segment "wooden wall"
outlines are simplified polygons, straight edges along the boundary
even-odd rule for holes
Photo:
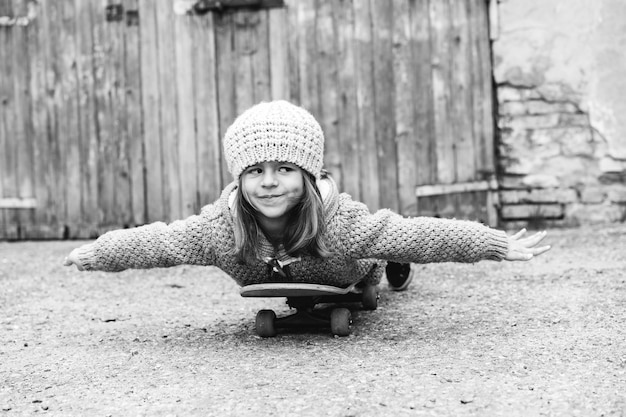
[[[112,228],[126,227],[159,220],[169,221],[190,215],[218,197],[223,186],[231,180],[221,154],[220,139],[237,114],[259,101],[284,98],[308,108],[319,120],[326,134],[326,166],[343,189],[373,208],[388,207],[407,215],[417,215],[415,192],[416,185],[476,181],[494,173],[491,69],[486,0],[336,0],[288,0],[286,7],[256,11],[212,12],[203,15],[175,13],[186,2],[179,0],[0,0],[0,208],[0,239],[51,238],[90,238]],[[105,10],[122,12],[118,17],[106,15]]]

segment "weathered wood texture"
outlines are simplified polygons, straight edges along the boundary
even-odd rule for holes
[[[349,1],[289,0],[284,8],[203,14],[177,14],[172,0],[0,0],[0,34],[0,199],[12,203],[0,208],[0,239],[55,238],[90,238],[110,229],[186,217],[217,198],[223,186],[231,180],[221,153],[220,139],[237,114],[261,100],[288,99],[309,109],[319,120],[326,134],[326,166],[342,189],[374,209],[387,207],[407,215],[417,215],[416,185],[480,181],[494,173],[491,74],[486,0],[437,0]],[[484,211],[484,197],[456,195],[420,202],[421,214],[456,215]]]

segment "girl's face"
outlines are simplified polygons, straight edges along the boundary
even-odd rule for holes
[[[277,222],[286,221],[288,212],[301,201],[304,191],[304,182],[302,169],[292,163],[271,161],[257,164],[247,168],[242,175],[242,190],[249,203],[260,213],[262,223],[277,225]]]

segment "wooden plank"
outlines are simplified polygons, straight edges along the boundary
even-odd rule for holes
[[[413,66],[415,111],[414,118],[416,124],[414,142],[417,152],[415,162],[417,166],[417,184],[428,184],[436,181],[437,175],[436,132],[435,127],[434,98],[432,71],[432,60],[430,12],[430,0],[419,0],[409,3],[409,13],[412,61]]]
[[[492,112],[491,69],[489,51],[489,38],[486,6],[484,0],[473,0],[468,2],[468,22],[470,63],[471,103],[471,124],[475,149],[474,156],[475,174],[476,178],[488,178],[495,182],[495,167],[493,143],[493,127],[494,123]],[[488,225],[495,227],[498,223],[498,192],[487,192],[485,193],[476,193],[478,199],[482,196],[484,200],[476,202],[477,211],[481,203],[484,212],[481,216]],[[489,69],[485,73],[485,65]]]
[[[65,210],[63,223],[67,231],[67,237],[74,238],[79,236],[78,232],[81,226],[81,180],[79,147],[81,139],[79,132],[79,104],[76,92],[79,88],[76,67],[77,52],[76,47],[76,18],[74,2],[61,2],[59,12],[61,17],[59,30],[60,54],[59,78],[61,90],[60,100],[58,104],[59,128],[58,135],[60,158],[64,188],[62,195],[65,202]]]
[[[141,98],[143,139],[145,152],[145,161],[144,170],[146,188],[145,193],[145,222],[151,222],[164,219],[166,211],[164,205],[164,182],[163,153],[160,127],[160,105],[158,51],[156,15],[156,3],[152,0],[138,0],[140,23],[139,29],[140,45],[141,90]]]
[[[482,162],[484,150],[482,142],[483,140],[483,119],[481,113],[482,105],[481,101],[482,97],[482,84],[484,81],[480,72],[482,65],[479,51],[480,47],[479,43],[480,33],[481,29],[475,26],[480,23],[480,19],[477,15],[478,11],[475,0],[468,1],[468,16],[469,20],[468,24],[469,32],[470,74],[469,74],[471,86],[471,111],[470,116],[475,150],[474,155],[474,163],[478,171],[482,166]]]
[[[459,21],[463,16],[456,10],[463,7],[463,3],[455,0],[449,0],[449,29],[448,33],[449,57],[448,61],[450,66],[449,81],[450,101],[449,105],[450,117],[449,121],[454,165],[454,181],[467,181],[473,178],[472,138],[471,133],[464,122],[466,115],[462,112],[470,110],[465,105],[463,86],[466,68],[466,61],[463,56],[463,44],[468,41],[463,35],[462,25]],[[466,194],[451,194],[443,197],[448,199],[454,206],[455,216],[459,216],[467,204]],[[470,133],[469,140],[466,136]],[[469,170],[469,178],[466,177]]]
[[[425,185],[417,187],[415,191],[419,215],[427,215],[439,217],[452,217],[480,221],[493,227],[497,226],[497,209],[498,201],[497,196],[498,184],[495,177],[488,180],[462,183]]]
[[[337,112],[337,135],[339,152],[341,156],[341,163],[338,182],[340,189],[350,194],[359,201],[361,196],[359,176],[360,168],[360,159],[358,149],[358,113],[355,75],[356,70],[355,47],[355,19],[353,7],[351,2],[331,2],[335,19],[336,36],[337,88],[338,99]],[[335,172],[330,172],[335,176]]]
[[[9,176],[8,166],[5,161],[7,153],[6,144],[7,138],[9,134],[7,123],[6,111],[8,107],[5,103],[6,97],[4,77],[0,77],[0,198],[4,197],[4,182]],[[5,67],[8,60],[5,55],[7,50],[7,31],[0,31],[0,73],[5,73]],[[0,209],[0,241],[8,238],[7,234],[6,210]],[[6,5],[0,2],[0,14],[7,15],[9,14],[5,11]]]
[[[319,88],[317,102],[319,106],[316,110],[315,116],[321,125],[325,136],[325,167],[340,185],[343,177],[341,169],[342,157],[338,126],[338,90],[337,45],[335,29],[336,23],[333,14],[333,7],[332,2],[318,2],[315,23],[315,40],[317,57],[310,57],[313,61],[311,66],[315,66],[315,76],[318,80]]]
[[[412,216],[418,215],[414,191],[418,179],[417,164],[418,154],[416,124],[416,106],[414,98],[416,91],[415,78],[413,74],[416,69],[413,64],[412,49],[411,19],[409,3],[405,0],[394,0],[392,5],[394,26],[392,34],[393,38],[392,58],[394,85],[394,120],[396,132],[395,138],[397,149],[397,175],[398,209],[401,214]]]
[[[492,194],[486,191],[478,191],[464,194],[446,195],[437,195],[420,198],[419,203],[419,215],[442,218],[451,218],[477,221],[494,226],[496,225],[489,223],[487,212],[484,202],[487,194]]]
[[[418,102],[419,114],[425,117],[423,127],[427,129],[427,142],[423,144],[424,154],[429,158],[422,161],[428,169],[421,171],[419,184],[440,182],[440,168],[446,169],[446,160],[440,160],[440,148],[439,144],[445,137],[445,132],[441,131],[442,119],[447,113],[447,101],[445,95],[444,71],[446,63],[440,45],[442,37],[446,40],[446,27],[442,20],[448,18],[440,12],[442,2],[433,0],[419,1],[412,13],[415,28],[414,33],[418,40],[415,59],[419,60],[421,55],[417,51],[424,52],[423,56],[427,58],[427,65],[422,66],[419,81],[425,83],[424,89],[431,94],[424,95],[428,99]],[[423,198],[418,201],[418,214],[439,217],[453,216],[454,208],[448,195]],[[422,15],[421,20],[418,13]],[[448,126],[444,124],[444,129]],[[419,21],[420,25],[415,24]],[[426,178],[430,179],[426,182]]]
[[[378,180],[380,192],[378,206],[388,208],[399,212],[397,149],[396,138],[393,51],[393,30],[394,24],[393,3],[371,1],[371,7],[373,42],[373,53],[374,89],[375,98],[374,103],[376,149],[378,158]]]
[[[448,184],[443,184],[423,185],[416,187],[415,196],[420,197],[451,194],[456,193],[464,193],[476,191],[497,190],[498,186],[497,181],[494,180],[490,181],[485,181],[467,182]]]
[[[289,97],[291,102],[297,103],[301,103],[300,80],[300,52],[301,38],[304,36],[301,30],[299,19],[299,10],[301,3],[297,0],[286,0],[287,20],[287,24],[289,36],[287,38],[287,43],[289,74],[288,78],[289,86]]]
[[[113,64],[116,58],[111,56],[112,50],[111,39],[105,18],[104,11],[108,0],[99,0],[94,3],[92,11],[92,29],[94,49],[93,57],[94,75],[94,94],[96,110],[95,118],[97,125],[97,160],[95,164],[97,168],[98,196],[99,206],[98,230],[107,225],[116,224],[117,220],[115,213],[115,148],[117,131],[113,107],[120,103],[114,103],[112,94],[116,94]]]
[[[13,26],[13,61],[15,68],[13,81],[15,86],[14,110],[16,130],[12,136],[16,143],[16,174],[17,196],[23,198],[30,198],[34,197],[33,170],[33,128],[31,114],[31,103],[28,99],[28,93],[31,75],[29,57],[29,46],[27,34],[28,26]],[[24,233],[33,222],[33,212],[29,210],[21,210],[15,215],[18,226],[18,238],[24,238]],[[14,16],[28,16],[28,5],[26,0],[13,0]]]
[[[258,18],[258,23],[252,28],[250,32],[254,37],[256,45],[251,55],[251,70],[253,86],[253,103],[258,103],[262,101],[269,101],[271,97],[270,51],[269,48],[269,15],[267,10],[260,10],[255,13]]]
[[[124,30],[124,58],[125,99],[126,103],[125,112],[127,116],[125,130],[128,140],[127,146],[130,190],[129,189],[130,204],[129,220],[131,225],[144,224],[146,219],[145,181],[144,170],[145,166],[144,147],[142,132],[141,85],[140,27],[141,15],[138,21],[133,20],[132,14],[139,9],[138,0],[124,0],[123,5],[127,14]]]
[[[378,176],[378,152],[375,131],[375,103],[374,99],[375,83],[373,69],[373,51],[372,16],[369,2],[355,2],[354,6],[355,22],[355,63],[356,93],[358,112],[358,152],[361,162],[359,169],[361,200],[372,210],[377,210],[380,206],[380,194]]]
[[[483,137],[482,96],[483,89],[482,84],[484,82],[481,71],[482,66],[480,52],[480,33],[481,29],[475,26],[480,23],[479,12],[475,0],[468,1],[470,24],[470,38],[471,69],[472,101],[472,109],[471,115],[474,144],[476,151],[474,155],[475,159],[475,164],[478,170],[483,165],[484,153]]]
[[[159,79],[160,107],[160,130],[164,156],[164,195],[165,216],[163,220],[171,221],[182,217],[182,186],[180,174],[181,169],[179,136],[177,114],[177,108],[176,75],[176,34],[171,20],[175,17],[170,2],[157,2],[157,19],[158,65],[160,70]]]
[[[457,163],[453,133],[450,122],[451,118],[451,69],[450,56],[451,52],[450,43],[450,4],[450,0],[430,1],[431,43],[432,50],[431,55],[433,88],[435,119],[435,130],[437,161],[437,182],[446,183],[453,183],[456,179],[456,167]]]
[[[176,85],[178,118],[179,148],[180,163],[179,170],[182,208],[181,217],[187,217],[199,211],[199,205],[197,193],[198,185],[197,167],[198,163],[196,159],[197,149],[195,130],[194,87],[193,83],[194,77],[193,45],[192,20],[196,18],[189,15],[178,16],[173,16],[176,41]]]
[[[3,75],[0,79],[0,197],[17,197],[17,189],[15,177],[15,163],[14,150],[15,142],[9,139],[13,133],[15,120],[14,111],[14,95],[12,78],[13,74],[13,33],[12,28],[0,28],[0,71]],[[17,235],[16,219],[15,218],[16,212],[3,209],[0,213],[0,223],[3,239],[15,239]],[[12,2],[0,2],[0,15],[13,16]]]
[[[97,233],[99,220],[98,177],[98,134],[94,116],[96,112],[96,104],[94,96],[94,73],[93,58],[94,44],[92,34],[92,22],[93,16],[101,12],[92,1],[86,2],[79,0],[75,0],[74,4],[76,11],[76,70],[78,83],[77,94],[78,105],[79,159],[81,206],[81,218],[80,225],[77,235],[81,238],[95,237]]]
[[[62,5],[57,2],[47,2],[44,12],[48,21],[46,45],[46,54],[48,65],[47,83],[46,90],[48,94],[48,140],[50,144],[49,152],[50,164],[50,176],[47,183],[50,188],[52,217],[51,222],[58,229],[62,229],[65,236],[66,222],[66,206],[64,164],[59,138],[63,130],[63,113],[62,97],[64,93],[62,82],[63,67],[62,62],[62,45],[60,39],[60,24],[62,13],[61,9]]]
[[[290,70],[288,49],[289,49],[288,17],[286,8],[269,9],[269,42],[270,64],[270,76],[271,100],[277,100],[281,99],[290,100],[290,85],[289,78]]]
[[[235,55],[234,44],[233,13],[214,14],[214,25],[216,37],[215,42],[216,48],[217,75],[219,119],[219,137],[223,138],[227,129],[232,123],[237,115],[235,96],[236,76],[236,71],[233,70],[237,62]],[[222,154],[221,162],[222,172],[221,176],[224,183],[228,183],[232,181],[232,177],[228,171],[226,162]]]
[[[261,40],[256,38],[257,27],[260,23],[260,19],[258,13],[247,10],[234,12],[233,18],[234,54],[233,66],[230,70],[235,72],[236,76],[236,81],[234,86],[235,96],[235,107],[236,115],[240,114],[256,103],[254,95],[255,89],[253,73],[253,56],[257,53]]]
[[[64,224],[58,220],[60,208],[63,203],[59,197],[60,193],[60,187],[59,182],[63,180],[59,175],[57,136],[58,132],[58,122],[56,104],[56,97],[59,93],[57,82],[58,72],[56,60],[56,49],[58,42],[56,31],[58,25],[53,25],[52,21],[56,18],[56,10],[52,8],[50,2],[39,3],[38,17],[37,22],[41,24],[38,30],[37,39],[41,56],[41,72],[37,77],[40,81],[37,87],[41,89],[39,93],[33,91],[40,99],[40,139],[35,155],[36,160],[41,164],[41,169],[37,177],[40,181],[37,198],[42,208],[38,209],[43,225],[39,227],[40,235],[51,238],[63,238],[65,231]]]
[[[297,60],[299,79],[299,104],[315,115],[319,114],[320,109],[319,100],[319,89],[317,73],[317,60],[318,56],[317,52],[316,31],[315,22],[317,13],[315,0],[302,0],[298,2],[296,27],[298,31]]]
[[[452,137],[454,144],[456,167],[455,181],[469,181],[477,179],[476,175],[475,156],[476,151],[473,132],[472,115],[473,103],[472,99],[471,70],[471,45],[469,28],[468,7],[466,1],[451,1],[450,13],[451,25],[450,35],[451,73],[451,101],[450,105],[451,115],[449,122],[452,129]]]
[[[201,19],[197,18],[192,20],[192,28],[195,47],[193,69],[195,96],[195,117],[197,129],[198,169],[198,195],[200,207],[217,200],[224,185],[221,178],[221,141],[219,129],[219,121],[217,89],[216,80],[217,74],[216,51],[213,14],[210,14]]]
[[[126,78],[125,61],[126,57],[125,44],[126,21],[123,17],[122,20],[106,22],[105,27],[109,42],[109,53],[106,59],[107,84],[110,101],[109,122],[111,126],[113,136],[109,138],[112,150],[114,199],[112,217],[106,221],[105,226],[122,227],[126,228],[132,226],[132,217],[131,194],[129,144],[131,139],[127,130],[129,116],[127,109]],[[117,0],[108,0],[109,4],[122,4]]]
[[[0,209],[26,209],[37,208],[37,200],[34,198],[8,198],[0,198]]]
[[[492,75],[490,43],[488,30],[489,26],[487,6],[483,0],[474,0],[470,2],[472,7],[470,12],[475,19],[471,27],[476,30],[473,34],[473,42],[476,59],[473,61],[475,66],[471,72],[476,76],[473,84],[479,87],[473,91],[474,113],[478,136],[478,151],[477,170],[486,176],[495,175],[494,122],[494,115],[493,111],[494,99],[492,87]]]
[[[49,213],[49,187],[46,180],[47,168],[50,160],[49,156],[47,135],[46,78],[47,70],[46,66],[44,44],[47,37],[45,30],[45,22],[47,18],[43,13],[42,6],[38,4],[33,8],[36,18],[30,22],[27,35],[30,75],[28,91],[28,99],[31,104],[30,118],[32,131],[29,136],[32,141],[33,161],[33,196],[39,204],[32,214],[32,224],[27,227],[24,236],[28,239],[41,239],[51,237],[55,237],[51,232]]]

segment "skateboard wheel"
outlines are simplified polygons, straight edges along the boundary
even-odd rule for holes
[[[362,299],[362,305],[365,310],[376,310],[378,305],[379,294],[376,286],[372,285],[367,285],[363,288]]]
[[[266,338],[276,336],[276,332],[275,323],[276,315],[274,311],[270,310],[259,310],[256,316],[255,329],[258,336]]]
[[[342,336],[348,336],[350,333],[351,315],[350,311],[346,308],[336,308],[331,313],[330,320],[331,330],[333,335]]]

